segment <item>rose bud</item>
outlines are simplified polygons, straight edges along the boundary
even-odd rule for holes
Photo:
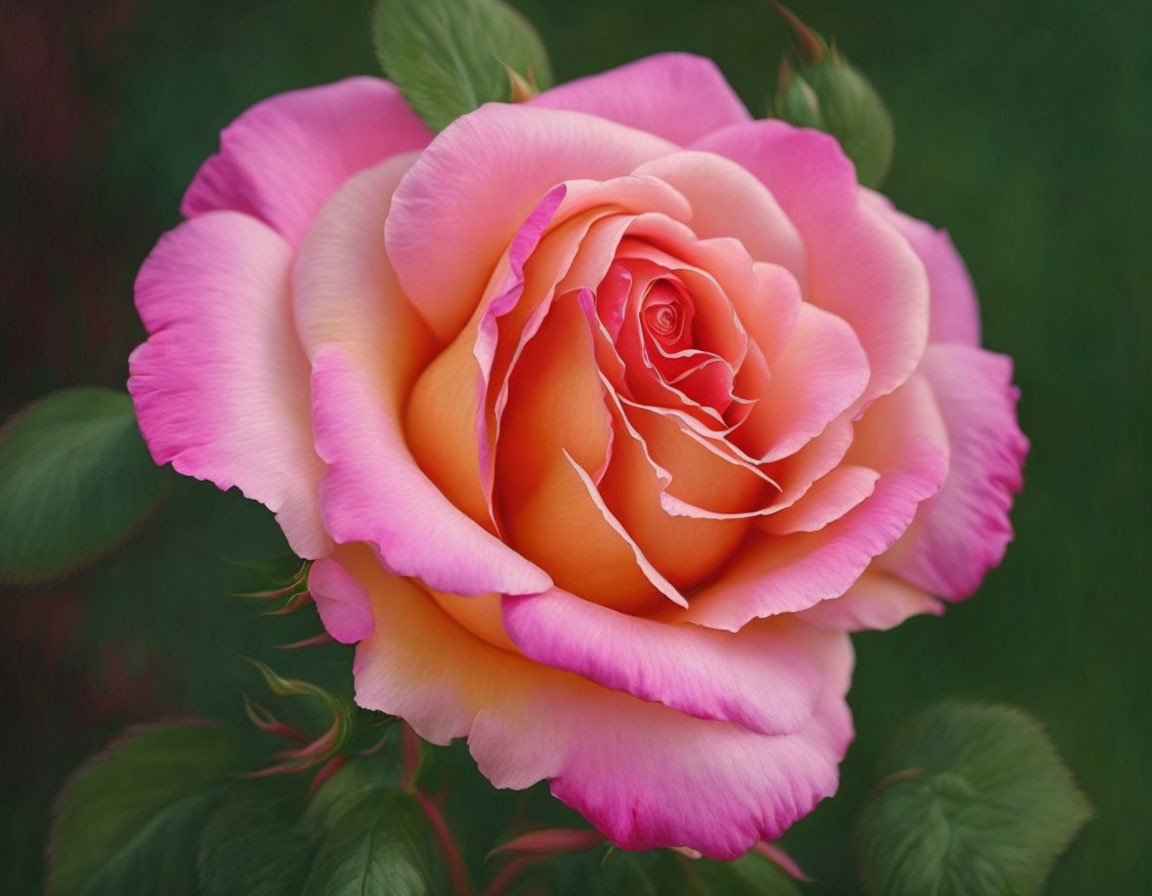
[[[797,126],[815,128],[831,134],[839,140],[845,153],[856,165],[858,180],[865,186],[876,187],[881,183],[891,163],[894,144],[893,124],[887,109],[875,88],[843,55],[835,45],[830,45],[781,4],[774,4],[791,26],[794,41],[795,67],[785,58],[781,62],[773,110],[776,116]]]

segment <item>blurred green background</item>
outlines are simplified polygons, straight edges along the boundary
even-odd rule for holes
[[[1147,173],[1152,134],[1152,7],[1134,3],[1090,4],[1077,0],[795,1],[795,11],[838,44],[877,84],[897,123],[897,152],[885,189],[902,209],[947,228],[967,260],[983,300],[986,344],[1016,357],[1023,425],[1034,444],[1015,518],[1017,540],[979,594],[941,619],[918,618],[895,632],[857,637],[858,669],[851,695],[859,734],[844,766],[843,791],[792,831],[785,845],[819,877],[812,894],[854,893],[849,840],[852,823],[872,782],[876,753],[897,722],[932,701],[951,696],[1012,702],[1044,721],[1098,813],[1055,870],[1049,894],[1152,893],[1150,581],[1152,576],[1152,177]],[[247,106],[268,94],[376,69],[367,37],[368,0],[94,0],[90,3],[5,1],[0,39],[1,198],[0,417],[59,385],[124,383],[127,353],[142,335],[130,302],[134,272],[159,233],[178,222],[179,197],[200,161],[215,149],[218,131]],[[246,551],[271,555],[283,547],[263,512],[200,484],[179,481],[160,515],[139,540],[90,572],[60,586],[4,592],[4,721],[2,893],[36,893],[48,801],[66,771],[120,725],[165,711],[236,712],[235,693],[212,685],[237,674],[235,657],[253,632],[223,623],[225,593],[244,587],[243,574],[219,561],[243,538]],[[786,31],[766,0],[518,0],[550,48],[559,81],[658,51],[682,48],[714,57],[755,113],[765,112]],[[148,630],[148,644],[129,642],[127,625]]]

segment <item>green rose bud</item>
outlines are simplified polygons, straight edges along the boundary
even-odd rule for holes
[[[776,4],[778,10],[788,22],[793,32],[793,64],[786,58],[782,60],[772,112],[779,118],[797,126],[822,130],[836,137],[847,155],[855,164],[859,181],[866,186],[878,187],[891,163],[894,141],[893,123],[886,107],[872,84],[850,64],[835,45],[831,45],[783,6]]]

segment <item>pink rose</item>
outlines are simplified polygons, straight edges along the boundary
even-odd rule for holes
[[[853,661],[848,630],[888,627],[968,595],[1003,554],[1027,443],[1016,425],[1010,359],[980,349],[976,297],[947,235],[902,215],[857,184],[853,168],[830,136],[751,118],[710,61],[672,53],[559,87],[521,105],[488,104],[432,138],[389,83],[364,77],[271,98],[241,115],[197,175],[182,203],[188,220],[162,238],[138,276],[135,299],[151,337],[132,355],[130,388],[153,456],[184,473],[240,490],[274,510],[295,552],[315,561],[309,582],[325,626],[341,642],[358,642],[354,672],[361,705],[401,716],[431,742],[466,736],[479,767],[497,787],[521,788],[547,777],[554,793],[622,847],[690,846],[714,858],[734,858],[760,839],[776,837],[837,787],[837,766],[853,734],[845,697]]]

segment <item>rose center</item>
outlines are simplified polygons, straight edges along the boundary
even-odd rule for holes
[[[665,281],[659,281],[652,286],[645,298],[642,317],[646,331],[667,347],[679,343],[684,335],[686,320],[683,297],[679,289]]]
[[[650,309],[649,322],[652,329],[658,334],[664,336],[672,336],[677,329],[680,319],[680,311],[678,305],[666,305],[654,309]]]

